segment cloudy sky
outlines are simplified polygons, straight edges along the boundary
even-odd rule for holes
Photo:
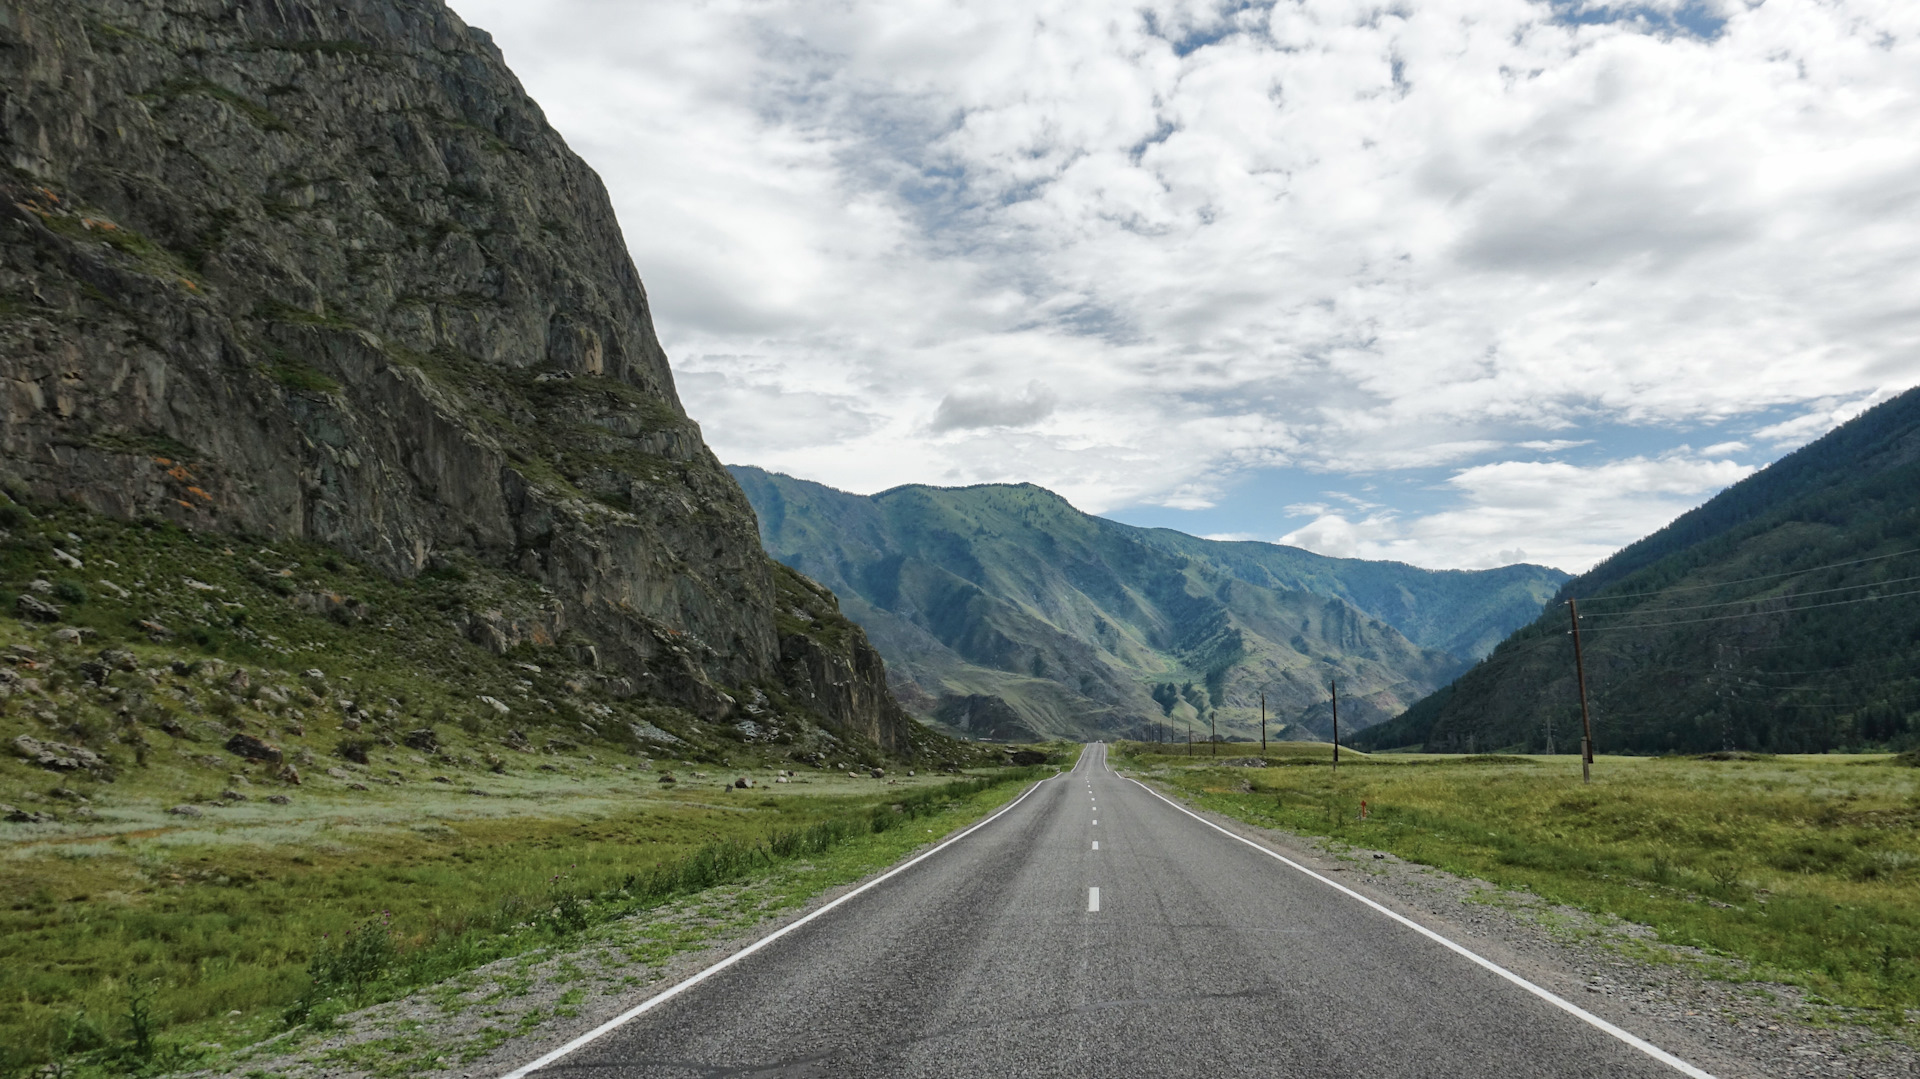
[[[899,484],[1034,481],[1118,520],[1447,568],[1533,561],[1577,571],[1920,376],[1920,5],[1910,0],[1294,0],[1248,3],[715,0],[451,0],[466,20],[489,30],[550,119],[607,182],[690,411],[719,455],[866,493]]]

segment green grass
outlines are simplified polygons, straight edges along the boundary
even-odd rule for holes
[[[0,611],[29,594],[63,608],[58,627],[0,616],[0,747],[22,736],[86,747],[106,762],[97,771],[50,772],[10,753],[0,756],[0,802],[56,818],[52,823],[0,823],[1,1073],[62,1057],[137,1073],[182,1064],[200,1040],[233,1046],[504,957],[559,942],[705,888],[817,868],[841,873],[908,848],[1001,800],[1023,771],[988,769],[1001,751],[916,735],[916,760],[900,762],[771,693],[757,739],[659,700],[611,697],[565,638],[493,654],[465,637],[469,610],[529,611],[543,600],[534,583],[470,563],[399,581],[321,548],[104,519],[70,507],[30,506],[0,496]],[[218,509],[188,465],[156,455],[154,475],[191,505]],[[225,748],[236,732],[273,743],[300,781]],[[633,724],[675,735],[677,744],[644,740]],[[975,767],[973,779],[924,773]]]
[[[185,1045],[200,1026],[221,1025],[231,1010],[260,1034],[286,1023],[326,1023],[341,1011],[445,979],[492,960],[552,944],[680,896],[805,866],[789,890],[794,901],[881,863],[975,816],[1042,771],[1023,768],[985,777],[859,794],[857,781],[837,781],[834,794],[741,797],[741,805],[709,808],[687,793],[663,798],[646,791],[553,798],[544,806],[532,791],[509,808],[470,812],[435,800],[382,817],[342,805],[323,807],[327,819],[304,827],[245,817],[169,830],[158,828],[75,842],[17,845],[0,869],[0,891],[17,898],[0,916],[0,962],[11,973],[0,1023],[18,1065],[93,1046],[60,1044],[77,1021],[98,1030],[107,1050],[93,1058],[127,1060],[130,985],[151,986],[151,1009],[163,1042]],[[405,823],[419,809],[430,824]]]
[[[1824,1001],[1855,1008],[1898,1009],[1920,1006],[1920,774],[1885,757],[1794,756],[1742,761],[1602,757],[1590,785],[1581,784],[1577,757],[1365,756],[1344,751],[1338,776],[1327,765],[1327,747],[1299,750],[1319,767],[1220,767],[1140,752],[1154,747],[1125,744],[1115,761],[1159,779],[1208,808],[1255,823],[1389,852],[1414,861],[1650,926],[1663,941],[1745,961],[1752,976],[1803,985]]]

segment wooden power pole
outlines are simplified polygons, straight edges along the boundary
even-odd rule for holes
[[[1590,783],[1594,751],[1579,623],[1577,600],[1570,597],[1569,605],[1576,664],[1577,683],[1580,700],[1583,731],[1582,758],[1583,783]]]
[[[1337,768],[1339,757],[1338,700],[1337,695],[1337,682],[1330,681],[1330,689],[1332,709],[1333,744],[1333,771],[1337,773]]]
[[[1260,693],[1262,742],[1261,740],[1262,756],[1264,758],[1267,752],[1267,720],[1265,692],[1263,687]]]

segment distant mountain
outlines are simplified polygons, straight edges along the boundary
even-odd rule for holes
[[[1397,719],[1356,736],[1363,748],[1419,745],[1435,751],[1509,749],[1577,748],[1579,712],[1566,598],[1578,597],[1596,745],[1605,753],[1721,750],[1814,751],[1869,745],[1909,746],[1920,742],[1920,438],[1920,389],[1878,406],[1741,482],[1567,584],[1542,616],[1501,643],[1489,658]]]
[[[1357,730],[1386,719],[1445,682],[1486,646],[1533,617],[1566,574],[1534,565],[1479,572],[1421,570],[1404,564],[1335,559],[1270,544],[1213,542],[1162,529],[1136,528],[1085,514],[1038,486],[904,487],[865,497],[751,467],[731,467],[759,517],[762,540],[774,557],[829,586],[886,659],[895,692],[909,708],[977,737],[1152,735],[1156,729],[1205,738],[1210,718],[1223,736],[1259,737],[1259,687],[1267,682],[1271,733],[1324,738],[1329,732],[1328,679],[1340,681],[1342,730]]]

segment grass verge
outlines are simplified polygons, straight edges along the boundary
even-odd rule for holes
[[[213,835],[157,849],[156,837],[8,859],[9,884],[26,884],[28,900],[10,912],[0,958],[13,976],[8,1033],[16,1070],[53,1064],[68,1075],[149,1074],[208,1064],[232,1046],[252,1043],[293,1026],[311,1034],[332,1030],[346,1012],[454,977],[494,960],[568,945],[618,922],[636,960],[693,947],[725,919],[647,943],[647,911],[724,886],[756,881],[760,916],[804,901],[823,889],[863,875],[1002,803],[1052,768],[1029,767],[871,794],[768,795],[725,807],[664,800],[620,808],[589,797],[597,812],[573,817],[463,816],[440,812],[407,829],[348,818],[277,851],[266,835]],[[140,889],[144,902],[126,903],[127,889]]]
[[[1265,768],[1159,754],[1155,746],[1132,743],[1117,747],[1116,763],[1166,784],[1201,806],[1251,823],[1394,853],[1409,860],[1650,926],[1663,941],[1742,961],[1744,976],[1722,964],[1717,973],[1804,985],[1815,999],[1897,1022],[1920,1001],[1920,772],[1885,757],[1794,756],[1735,760],[1601,758],[1591,785],[1582,785],[1576,757],[1453,757],[1343,753],[1337,776],[1329,766],[1330,747],[1289,746]]]

